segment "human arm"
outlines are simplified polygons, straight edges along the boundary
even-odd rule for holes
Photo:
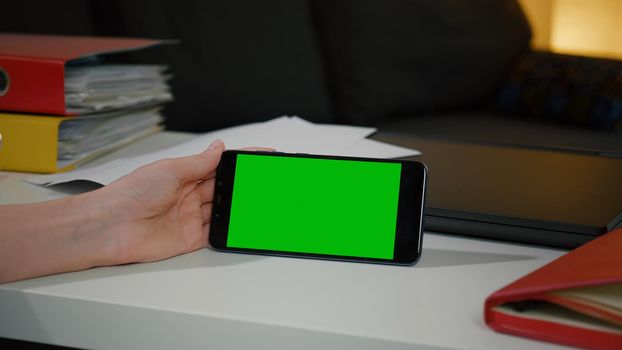
[[[83,194],[35,204],[0,206],[0,283],[55,273],[80,270],[96,266],[103,266],[135,262],[156,261],[198,249],[207,245],[213,195],[215,171],[224,148],[222,141],[216,141],[205,151],[196,155],[159,161],[145,166],[103,188]]]

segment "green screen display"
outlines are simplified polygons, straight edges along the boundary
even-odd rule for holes
[[[227,245],[229,247],[303,253],[321,254],[368,258],[393,259],[400,183],[401,164],[375,162],[238,154],[236,164]]]

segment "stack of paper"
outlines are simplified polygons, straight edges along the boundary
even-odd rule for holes
[[[161,117],[159,104],[173,100],[168,83],[170,75],[165,74],[168,66],[158,65],[128,64],[102,64],[96,58],[67,63],[65,70],[65,99],[67,112],[80,114],[77,117],[61,122],[58,132],[58,167],[62,169],[66,166],[87,160],[132,141],[161,130],[160,126],[165,118]]]
[[[50,185],[77,180],[87,180],[106,185],[144,165],[161,159],[191,155],[201,152],[215,139],[223,140],[227,149],[234,149],[257,146],[264,147],[271,147],[283,152],[295,152],[315,154],[381,158],[394,158],[418,155],[418,151],[374,141],[366,138],[377,130],[373,128],[350,126],[319,124],[315,124],[296,117],[288,117],[284,116],[265,122],[244,125],[198,135],[192,140],[158,151],[135,157],[121,159],[93,167],[86,167],[82,169],[66,173],[31,177],[26,180],[31,183],[42,185]]]
[[[137,139],[161,130],[160,125],[163,121],[159,107],[140,108],[84,115],[79,118],[68,119],[61,121],[58,132],[58,166],[62,168],[69,164],[75,163],[130,142]]]
[[[71,113],[85,113],[110,109],[118,109],[141,104],[166,102],[172,100],[167,81],[171,76],[165,74],[167,67],[158,65],[114,64],[80,64],[76,65],[67,65],[65,72],[65,95],[67,110]]]

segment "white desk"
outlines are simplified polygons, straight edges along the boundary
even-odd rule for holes
[[[554,345],[496,333],[485,326],[483,319],[483,303],[488,294],[561,255],[563,251],[425,233],[423,258],[416,266],[406,267],[220,253],[206,249],[160,262],[100,268],[33,279],[0,285],[0,337],[19,339],[82,348],[150,349],[195,348],[224,349],[500,349],[562,349]],[[58,197],[57,193],[21,182],[21,174],[0,173],[0,203],[30,202]],[[106,157],[111,158],[139,153],[185,139],[188,135],[168,132],[150,137]]]

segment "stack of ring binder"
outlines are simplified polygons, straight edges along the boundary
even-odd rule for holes
[[[118,52],[145,48],[164,43],[158,40],[98,37],[10,34],[0,34],[0,141],[0,170],[47,173],[71,170],[86,161],[162,129],[161,105],[173,99],[168,83],[167,66],[136,64],[114,64],[105,62],[105,55]]]

